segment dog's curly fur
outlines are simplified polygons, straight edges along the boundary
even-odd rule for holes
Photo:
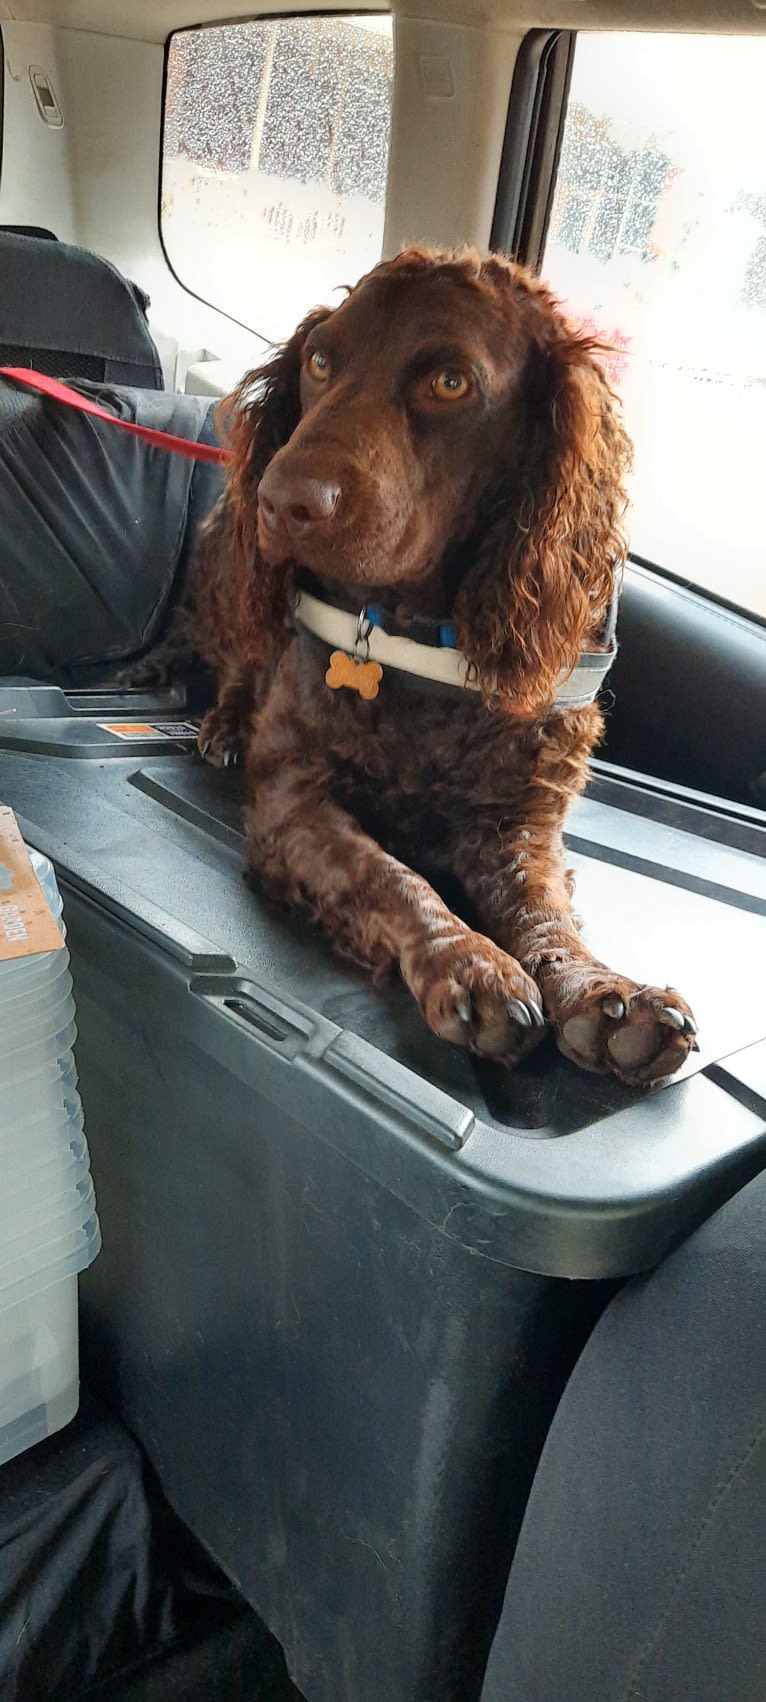
[[[600,637],[626,550],[622,525],[630,447],[593,338],[569,324],[545,284],[501,256],[411,249],[374,269],[336,310],[312,311],[272,361],[246,377],[222,408],[233,459],[225,493],[205,527],[196,570],[197,648],[219,677],[219,702],[203,723],[200,744],[214,763],[243,747],[248,789],[247,828],[253,869],[272,892],[303,907],[324,926],[336,948],[378,971],[398,966],[433,1030],[480,1053],[514,1061],[540,1037],[542,1009],[563,1051],[583,1065],[647,1083],[676,1071],[693,1042],[690,1010],[675,992],[638,986],[595,961],[578,938],[560,833],[568,803],[585,784],[588,757],[603,728],[599,708],[552,710],[557,682]],[[309,569],[331,599],[355,610],[373,598],[401,618],[418,613],[451,620],[480,690],[447,699],[425,695],[388,671],[374,703],[325,685],[326,650],[291,625],[291,600],[299,570]],[[441,867],[461,882],[481,930],[472,929],[445,906],[426,877]],[[307,512],[294,498],[299,488],[331,490],[324,512]],[[452,376],[433,391],[440,364]]]

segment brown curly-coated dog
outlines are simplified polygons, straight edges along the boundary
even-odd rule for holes
[[[208,760],[221,764],[240,745],[246,769],[248,838],[252,868],[268,890],[318,919],[337,950],[374,970],[398,968],[434,1033],[486,1056],[513,1063],[540,1040],[546,1020],[569,1059],[634,1083],[651,1083],[677,1071],[694,1041],[692,1013],[675,991],[638,985],[595,960],[578,937],[563,856],[562,823],[603,725],[598,705],[552,710],[557,685],[585,649],[598,648],[626,548],[621,530],[629,446],[593,340],[568,325],[545,285],[502,257],[412,250],[374,268],[335,310],[314,310],[269,365],[247,375],[227,404],[233,462],[224,495],[206,525],[197,562],[197,649],[217,671],[220,698],[204,720],[199,743]],[[292,599],[308,573],[316,597],[355,614],[374,601],[392,628],[412,636],[449,622],[475,688],[436,688],[386,666],[376,696],[328,685],[329,646],[294,623]],[[481,932],[450,911],[426,877],[439,868],[458,878]]]

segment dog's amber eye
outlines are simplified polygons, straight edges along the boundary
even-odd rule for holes
[[[434,376],[430,386],[432,394],[440,401],[453,401],[462,399],[467,393],[470,387],[469,381],[465,374],[457,370],[445,369]]]
[[[330,372],[330,364],[327,356],[316,349],[311,355],[308,362],[308,370],[312,378],[319,383],[327,382]]]

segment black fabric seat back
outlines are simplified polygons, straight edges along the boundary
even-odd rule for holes
[[[45,227],[34,225],[0,224],[0,232],[7,233],[53,241],[58,240],[54,232]]]
[[[47,239],[0,230],[0,365],[33,367],[59,379],[75,378],[154,389],[164,387],[161,363],[145,319],[146,298],[108,262],[85,250]]]
[[[88,670],[119,666],[149,650],[164,633],[166,618],[183,586],[197,527],[217,498],[222,478],[221,467],[192,461],[145,443],[109,424],[0,379],[0,676],[20,675],[65,686],[77,683]],[[82,384],[77,387],[119,417],[197,441],[215,443],[215,404],[210,398]]]

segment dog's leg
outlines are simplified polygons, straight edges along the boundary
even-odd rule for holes
[[[199,752],[207,762],[216,767],[228,767],[239,762],[246,739],[247,728],[254,708],[254,674],[252,668],[232,669],[219,677],[218,698],[216,705],[207,711],[202,720],[198,737]]]
[[[319,759],[312,764],[305,751],[280,750],[277,729],[273,731],[268,759],[262,750],[248,763],[250,784],[246,820],[252,867],[274,894],[294,905],[301,905],[321,924],[336,949],[376,972],[398,967],[431,1029],[440,1037],[511,1063],[529,1049],[543,1033],[543,1018],[536,986],[517,961],[459,920],[439,898],[426,880],[384,851],[347,812],[335,805],[326,792],[326,773]]]
[[[542,824],[531,816],[529,824],[506,832],[496,826],[488,830],[477,851],[475,834],[458,855],[456,869],[488,933],[517,958],[538,986],[561,1052],[587,1070],[613,1073],[632,1085],[648,1085],[671,1076],[681,1067],[694,1043],[696,1028],[689,1006],[674,989],[639,985],[596,960],[581,940],[572,909],[573,879],[566,870],[559,823]]]

